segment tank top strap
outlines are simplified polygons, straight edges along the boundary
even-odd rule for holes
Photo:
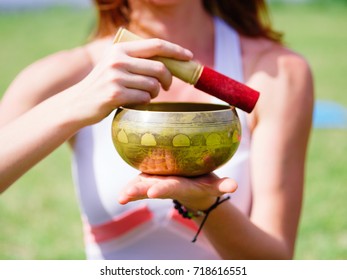
[[[243,69],[241,47],[239,35],[233,28],[220,18],[216,17],[214,18],[215,26],[215,55],[214,59],[215,63],[215,69],[219,72],[236,80],[240,82],[244,82],[243,73]],[[242,125],[244,142],[249,141],[250,135],[247,124],[246,113],[236,108]],[[217,103],[223,103],[223,101],[213,97],[212,102]]]
[[[240,42],[238,33],[230,26],[221,19],[215,16],[215,58],[214,56],[215,64],[215,69],[219,72],[227,76],[229,76],[238,81],[243,83],[243,72],[241,50]]]
[[[235,179],[238,183],[239,187],[236,193],[232,194],[232,201],[243,213],[249,213],[251,202],[251,192],[250,171],[249,160],[250,156],[251,134],[247,122],[247,113],[236,108],[240,120],[242,132],[241,143],[236,153],[229,163],[216,170],[215,172],[218,176],[223,177],[227,176]],[[215,16],[215,58],[214,56],[215,63],[214,68],[219,72],[240,82],[244,82],[241,47],[239,35],[233,28],[221,19]],[[213,96],[211,102],[224,104],[226,103],[214,97]]]

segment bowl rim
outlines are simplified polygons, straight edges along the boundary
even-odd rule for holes
[[[122,110],[138,112],[162,113],[180,113],[184,114],[193,113],[203,113],[214,112],[233,111],[237,112],[234,106],[227,104],[210,103],[204,102],[168,102],[162,101],[164,102],[151,102],[147,104],[127,105],[120,106],[119,105],[118,110]],[[186,105],[190,105],[211,106],[216,108],[214,109],[199,110],[183,111],[178,111],[150,110],[146,110],[145,108],[146,106],[151,105],[173,105],[171,104]],[[142,110],[141,107],[144,107]]]

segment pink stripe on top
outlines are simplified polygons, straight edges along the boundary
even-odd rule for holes
[[[192,230],[193,231],[197,231],[198,229],[198,227],[195,222],[194,222],[190,219],[184,218],[180,215],[176,209],[172,209],[170,213],[170,218],[175,221],[179,223]]]
[[[134,229],[140,225],[152,219],[153,215],[146,205],[139,208],[133,209],[122,214],[103,224],[97,225],[91,225],[87,222],[84,223],[85,229],[86,239],[90,242],[105,242],[123,235]]]

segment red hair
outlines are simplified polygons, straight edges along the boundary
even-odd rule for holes
[[[275,31],[272,27],[269,12],[265,0],[216,0],[212,1],[208,0],[202,0],[205,8],[211,15],[218,16],[224,20],[241,34],[250,37],[262,37],[277,42],[282,42],[282,33]],[[114,33],[116,28],[123,25],[127,25],[129,21],[130,8],[127,0],[94,0],[98,12],[97,19],[97,25],[93,35],[93,37],[104,37]]]

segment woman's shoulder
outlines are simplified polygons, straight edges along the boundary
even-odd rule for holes
[[[273,77],[280,73],[290,75],[296,75],[310,72],[310,65],[304,56],[282,44],[265,39],[255,39],[243,38],[244,53],[243,51],[246,78],[250,78],[251,77],[259,72],[264,72]]]
[[[36,92],[32,94],[38,95],[49,96],[65,89],[73,85],[79,81],[90,72],[92,66],[83,46],[68,50],[64,50],[51,54],[32,63],[21,71],[11,85],[9,89],[12,91],[20,90],[24,87]]]
[[[59,51],[38,60],[27,67],[23,72],[28,76],[38,76],[45,77],[45,79],[52,80],[62,81],[66,79],[67,81],[72,80],[77,80],[82,77],[91,70],[92,67],[90,59],[86,50],[86,46],[81,46],[72,49]]]
[[[102,44],[98,40],[93,42],[70,49],[62,50],[44,57],[36,61],[21,71],[14,82],[14,84],[30,84],[31,88],[34,86],[35,90],[40,91],[47,92],[49,91],[48,95],[53,94],[75,84],[84,78],[93,68],[96,62],[98,50],[100,49]]]
[[[281,44],[263,39],[259,39],[252,42],[248,42],[247,51],[244,62],[245,68],[245,75],[248,85],[256,89],[261,93],[261,97],[257,105],[257,115],[265,115],[269,114],[273,115],[277,112],[283,115],[284,112],[289,111],[293,108],[303,109],[302,112],[308,112],[307,108],[311,108],[314,96],[313,91],[313,80],[310,66],[306,58],[301,54]],[[272,111],[267,109],[272,107]]]

